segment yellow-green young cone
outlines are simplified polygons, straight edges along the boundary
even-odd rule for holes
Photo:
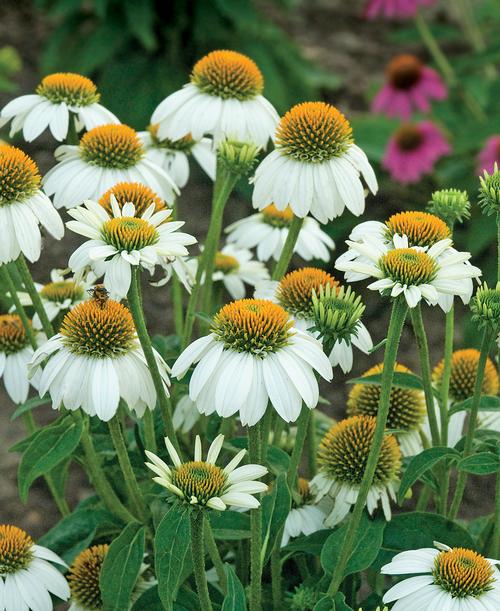
[[[500,212],[500,172],[496,163],[495,162],[494,170],[491,176],[485,169],[484,174],[480,179],[479,198],[479,203],[484,214],[491,215]]]
[[[217,153],[218,162],[233,174],[244,175],[248,174],[256,162],[259,151],[259,147],[250,143],[244,143],[234,142],[226,140],[221,143],[218,148]]]
[[[318,331],[325,343],[334,342],[342,339],[350,344],[351,338],[355,335],[365,308],[360,296],[356,295],[350,287],[339,287],[328,285],[321,285],[317,294],[314,288],[312,295],[314,330]]]
[[[470,204],[467,191],[462,191],[452,188],[435,191],[432,195],[427,207],[428,211],[437,216],[447,223],[448,226],[452,226],[457,222],[462,222],[470,217]]]
[[[489,288],[486,282],[477,290],[475,295],[471,301],[470,307],[472,312],[472,319],[480,328],[489,327],[496,333],[500,327],[500,282],[493,288]]]

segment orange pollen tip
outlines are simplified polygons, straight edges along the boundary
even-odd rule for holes
[[[145,153],[144,147],[135,130],[125,125],[117,124],[108,124],[93,128],[82,137],[79,145],[82,157],[87,163],[111,169],[127,169],[137,164],[143,157]]]
[[[332,288],[339,287],[339,282],[329,273],[319,268],[309,267],[305,267],[286,274],[280,282],[277,291],[277,298],[281,306],[287,311],[295,316],[307,318],[312,318],[313,300],[312,302],[313,289],[318,295],[320,287],[329,285]]]
[[[434,582],[451,594],[453,598],[478,597],[485,592],[491,589],[495,580],[494,575],[494,568],[488,560],[473,550],[462,548],[454,548],[448,551],[442,551],[435,557],[433,572]]]
[[[0,144],[0,206],[12,203],[17,201],[21,202],[32,196],[39,190],[41,182],[41,177],[36,163],[27,155],[23,151],[16,147],[4,144]]]
[[[270,204],[270,205],[264,208],[261,213],[263,217],[264,222],[276,227],[289,227],[294,217],[292,209],[288,206],[284,210],[279,210],[274,204]]]
[[[13,525],[0,524],[0,575],[10,574],[26,568],[30,563],[33,557],[32,549],[34,542],[30,536],[23,530]]]

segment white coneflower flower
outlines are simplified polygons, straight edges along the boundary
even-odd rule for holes
[[[273,134],[279,117],[272,104],[263,97],[264,80],[258,67],[250,58],[238,52],[227,50],[217,50],[211,52],[198,61],[193,68],[189,83],[163,100],[152,114],[151,124],[159,124],[157,135],[160,140],[169,139],[175,141],[189,134],[196,142],[207,134],[212,135],[216,144],[225,139],[254,144],[264,148]]]
[[[44,285],[35,282],[35,286],[39,294],[47,316],[50,321],[54,321],[59,316],[65,313],[86,299],[89,288],[95,283],[96,276],[90,271],[83,280],[78,280],[73,277],[66,277],[67,270],[53,269],[50,274],[50,282]],[[32,306],[32,301],[30,295],[24,292],[17,293],[22,305]],[[35,313],[32,320],[34,329],[42,329],[42,324],[37,313]]]
[[[261,283],[254,294],[258,298],[269,299],[281,305],[294,319],[298,328],[309,333],[314,337],[319,337],[319,332],[316,326],[314,301],[313,294],[319,295],[323,288],[330,287],[327,297],[329,310],[338,310],[342,315],[342,319],[329,352],[329,358],[332,366],[340,366],[344,373],[350,372],[353,365],[353,345],[367,355],[373,346],[370,334],[358,315],[360,299],[357,303],[351,303],[352,292],[344,290],[333,276],[320,268],[304,267],[286,274],[281,281],[273,281]]]
[[[44,77],[36,89],[36,94],[24,95],[17,98],[8,103],[2,110],[0,114],[0,127],[12,119],[10,135],[12,136],[22,129],[24,138],[28,143],[37,138],[48,127],[54,138],[59,141],[64,140],[67,136],[72,113],[77,132],[83,128],[90,130],[102,124],[119,123],[115,115],[98,103],[101,98],[94,83],[89,79],[81,75],[72,73],[56,73]]]
[[[179,188],[183,188],[187,184],[189,176],[189,164],[188,157],[190,153],[211,180],[215,180],[216,170],[216,155],[211,138],[205,138],[195,141],[189,134],[175,141],[158,138],[158,124],[148,126],[148,131],[140,132],[138,134],[146,148],[147,157],[154,163],[165,170]]]
[[[183,463],[169,439],[165,437],[165,444],[174,466],[170,467],[154,453],[146,450],[146,454],[151,462],[145,463],[157,476],[152,479],[183,500],[191,505],[198,505],[220,511],[224,511],[227,507],[252,508],[258,508],[260,503],[253,495],[267,491],[268,486],[264,483],[255,480],[267,474],[267,468],[261,465],[249,464],[237,467],[245,455],[247,450],[241,450],[223,469],[215,464],[222,448],[224,436],[219,434],[212,443],[208,451],[206,460],[202,460],[202,447],[200,437],[196,435],[194,457],[193,461]]]
[[[309,535],[324,528],[324,522],[326,515],[325,511],[319,506],[314,504],[315,500],[307,480],[303,478],[298,478],[298,491],[300,498],[299,502],[293,501],[291,510],[286,517],[281,544],[282,547],[287,545],[291,538],[295,538],[302,535]]]
[[[272,203],[282,211],[289,205],[295,215],[302,218],[311,213],[321,224],[341,215],[346,207],[357,217],[365,211],[365,193],[360,177],[362,175],[373,194],[378,190],[377,180],[364,152],[355,144],[349,122],[338,109],[324,102],[305,102],[297,105],[287,112],[278,125],[275,137],[275,149],[258,166],[254,176],[253,206],[262,209]]]
[[[245,297],[246,291],[245,284],[255,287],[259,283],[269,279],[269,273],[264,264],[260,261],[252,260],[252,253],[246,249],[241,249],[231,244],[227,244],[222,250],[216,253],[214,264],[213,282],[221,281],[229,294],[234,299],[241,299]]]
[[[151,204],[140,216],[136,216],[136,210],[133,203],[127,203],[121,207],[111,194],[111,215],[104,206],[90,200],[67,212],[75,219],[66,223],[69,229],[90,239],[79,247],[70,257],[69,266],[77,275],[87,268],[91,268],[98,278],[104,274],[104,285],[113,297],[122,298],[126,296],[130,287],[132,266],[138,266],[153,273],[155,266],[168,262],[169,259],[189,254],[185,246],[195,243],[196,239],[191,235],[176,231],[185,224],[181,221],[165,222],[171,214],[171,210],[162,209],[155,213],[155,203]]]
[[[451,368],[449,390],[449,403],[448,408],[455,404],[469,399],[473,396],[480,353],[477,349],[462,349],[453,352],[451,362]],[[491,396],[497,396],[500,386],[497,368],[491,359],[487,358],[482,385],[481,394]],[[450,415],[448,425],[448,445],[453,448],[463,435],[463,427],[467,412],[463,410]],[[479,425],[483,428],[491,428],[495,429],[500,426],[500,420],[498,411],[481,411],[478,416]],[[434,369],[432,373],[433,383],[439,393],[441,392],[442,380],[444,369],[444,359]],[[440,408],[435,404],[436,414]],[[438,424],[440,427],[440,421],[438,417]]]
[[[270,204],[260,212],[238,221],[225,228],[228,242],[233,243],[240,248],[256,248],[257,258],[262,261],[268,261],[271,257],[278,262],[294,215],[289,207],[279,211],[274,204]],[[306,261],[318,259],[328,262],[330,258],[330,250],[335,249],[335,243],[320,227],[317,221],[310,217],[305,217],[293,251]]]
[[[311,409],[315,407],[319,399],[319,391],[314,369],[326,380],[332,379],[332,369],[319,341],[295,327],[294,322],[283,308],[267,300],[243,299],[226,305],[214,316],[210,334],[198,339],[185,349],[174,365],[171,373],[178,378],[182,378],[193,363],[197,363],[189,383],[189,394],[201,413],[210,414],[216,411],[221,417],[229,417],[238,412],[243,425],[254,426],[265,413],[269,401],[286,423],[295,421],[299,416],[303,402]]]
[[[83,135],[78,145],[60,145],[54,153],[59,162],[44,177],[43,184],[45,192],[52,197],[56,208],[64,207],[71,208],[88,199],[97,200],[106,191],[119,182],[139,182],[147,185],[162,198],[170,202],[178,191],[177,187],[165,171],[147,158],[146,149],[135,131],[126,125],[107,124],[94,128]]]
[[[396,602],[391,606],[392,611],[430,611],[438,608],[449,611],[494,611],[500,607],[500,572],[496,566],[500,561],[486,558],[472,550],[458,547],[452,548],[437,542],[433,542],[437,549],[427,548],[402,552],[393,557],[392,561],[381,568],[381,573],[388,575],[404,575],[415,574],[416,576],[402,580],[387,591],[382,599],[384,603]]]
[[[7,393],[14,403],[19,404],[25,402],[28,396],[30,383],[28,379],[28,370],[27,366],[33,355],[34,351],[30,343],[20,317],[16,314],[5,314],[0,316],[0,376],[3,380]],[[31,379],[31,384],[37,389],[40,377],[38,374],[36,377]]]
[[[371,243],[375,241],[382,242],[390,249],[394,248],[417,247],[425,251],[440,241],[451,239],[451,231],[445,222],[435,215],[419,211],[406,211],[394,214],[384,223],[376,221],[369,221],[361,223],[354,228],[349,237],[350,241]],[[336,265],[340,266],[353,261],[371,263],[366,257],[353,249],[349,249],[337,259]],[[472,278],[468,277],[462,280],[463,290],[460,296],[465,304],[469,302],[473,292],[473,285]],[[453,303],[453,295],[443,293],[439,293],[438,304],[446,313]],[[347,281],[352,282],[366,278],[364,273],[348,270],[345,275]],[[451,245],[436,258],[446,261],[448,257],[460,255]],[[467,260],[462,260],[461,265],[470,268],[472,264]]]
[[[64,226],[60,217],[49,198],[40,190],[41,178],[37,165],[31,158],[18,148],[0,143],[0,226],[2,230],[2,237],[0,241],[0,265],[16,260],[22,252],[29,261],[33,262],[39,259],[41,250],[41,234],[39,225],[43,226],[54,238],[61,239],[64,233]]]
[[[376,418],[367,416],[354,416],[334,425],[321,441],[318,451],[318,472],[311,482],[311,488],[319,501],[327,494],[331,497],[334,503],[332,511],[325,521],[326,526],[331,527],[343,520],[357,500],[376,426]],[[391,519],[390,499],[396,502],[396,491],[399,484],[398,476],[401,468],[401,452],[395,437],[389,433],[384,436],[373,482],[369,491],[366,504],[369,513],[373,514],[380,500],[386,521]]]
[[[117,301],[95,298],[80,304],[67,313],[58,332],[36,351],[29,366],[32,373],[43,367],[39,388],[40,395],[50,392],[53,409],[59,409],[63,404],[66,409],[73,410],[80,408],[91,416],[97,415],[102,421],[108,421],[115,415],[121,398],[141,417],[146,409],[154,410],[156,402],[156,391],[139,341],[137,337],[132,317],[128,309]],[[159,354],[154,351],[166,393],[169,382],[167,366]]]
[[[84,550],[76,557],[67,574],[67,579],[71,593],[69,611],[100,611],[103,607],[103,602],[101,596],[100,582],[101,572],[109,547],[108,543],[93,546]],[[144,575],[149,566],[143,563],[140,568],[139,574],[133,590],[129,606],[123,611],[128,611],[139,596],[155,584],[154,580],[147,580]]]
[[[16,526],[0,524],[0,609],[7,611],[42,611],[52,611],[53,607],[51,596],[53,594],[62,600],[67,600],[70,595],[69,587],[64,577],[51,563],[66,566],[63,560],[49,549],[35,544],[31,537],[24,531]]]
[[[400,446],[403,456],[412,456],[420,453],[423,449],[420,433],[422,427],[426,421],[426,405],[423,391],[393,386],[390,393],[388,418],[386,428],[394,430],[394,434]],[[359,383],[354,385],[349,393],[347,404],[347,412],[349,416],[360,415],[377,417],[381,389],[380,385]],[[378,364],[363,373],[362,377],[381,374],[383,370],[383,364]],[[395,372],[412,373],[407,367],[397,363],[394,368]]]
[[[368,239],[363,242],[346,241],[354,256],[351,261],[344,258],[336,261],[335,267],[341,271],[358,273],[366,278],[371,277],[378,279],[367,287],[393,297],[403,294],[409,307],[414,308],[423,298],[429,305],[436,305],[442,295],[459,296],[466,301],[470,288],[468,284],[470,279],[481,275],[481,270],[471,265],[462,265],[472,257],[468,252],[450,251],[451,239],[440,240],[426,250],[418,246],[410,247],[406,236],[402,236],[396,249],[382,241]]]
[[[177,401],[173,415],[172,421],[175,430],[185,434],[189,432],[200,418],[200,413],[197,408],[195,402],[191,400],[188,394],[184,395]]]

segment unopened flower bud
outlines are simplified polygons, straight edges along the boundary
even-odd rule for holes
[[[500,330],[500,282],[498,282],[495,288],[489,288],[486,283],[479,287],[475,295],[471,301],[472,318],[480,327],[484,327],[488,326],[495,331]]]
[[[497,163],[495,163],[493,173],[490,175],[485,169],[483,177],[480,177],[479,202],[484,214],[489,215],[500,212],[500,172]]]
[[[251,170],[257,158],[260,148],[252,143],[242,143],[225,140],[219,146],[217,152],[219,162],[223,164],[228,170],[235,174],[244,175],[248,174]]]
[[[445,221],[450,228],[457,222],[462,222],[466,219],[470,218],[470,204],[467,192],[452,188],[435,191],[432,195],[427,207],[428,211]]]

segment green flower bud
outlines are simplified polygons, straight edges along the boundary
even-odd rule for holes
[[[490,175],[485,169],[484,174],[480,179],[479,198],[479,203],[484,214],[489,215],[500,212],[500,172],[496,163],[495,164],[493,173]]]
[[[312,611],[318,600],[318,593],[312,588],[303,584],[299,585],[301,586],[296,587],[293,593],[289,593],[286,598],[289,604],[288,608],[294,611]]]
[[[479,288],[471,301],[472,320],[477,323],[479,327],[484,327],[488,326],[495,331],[500,330],[500,282],[497,283],[495,288],[489,288],[486,282]]]
[[[232,174],[245,175],[249,173],[254,165],[259,152],[259,147],[253,144],[234,142],[226,140],[219,145],[217,152],[218,161],[225,166]]]
[[[427,207],[428,211],[442,219],[450,228],[457,222],[462,222],[466,219],[470,218],[470,204],[467,191],[461,191],[457,189],[442,189],[433,193]]]

